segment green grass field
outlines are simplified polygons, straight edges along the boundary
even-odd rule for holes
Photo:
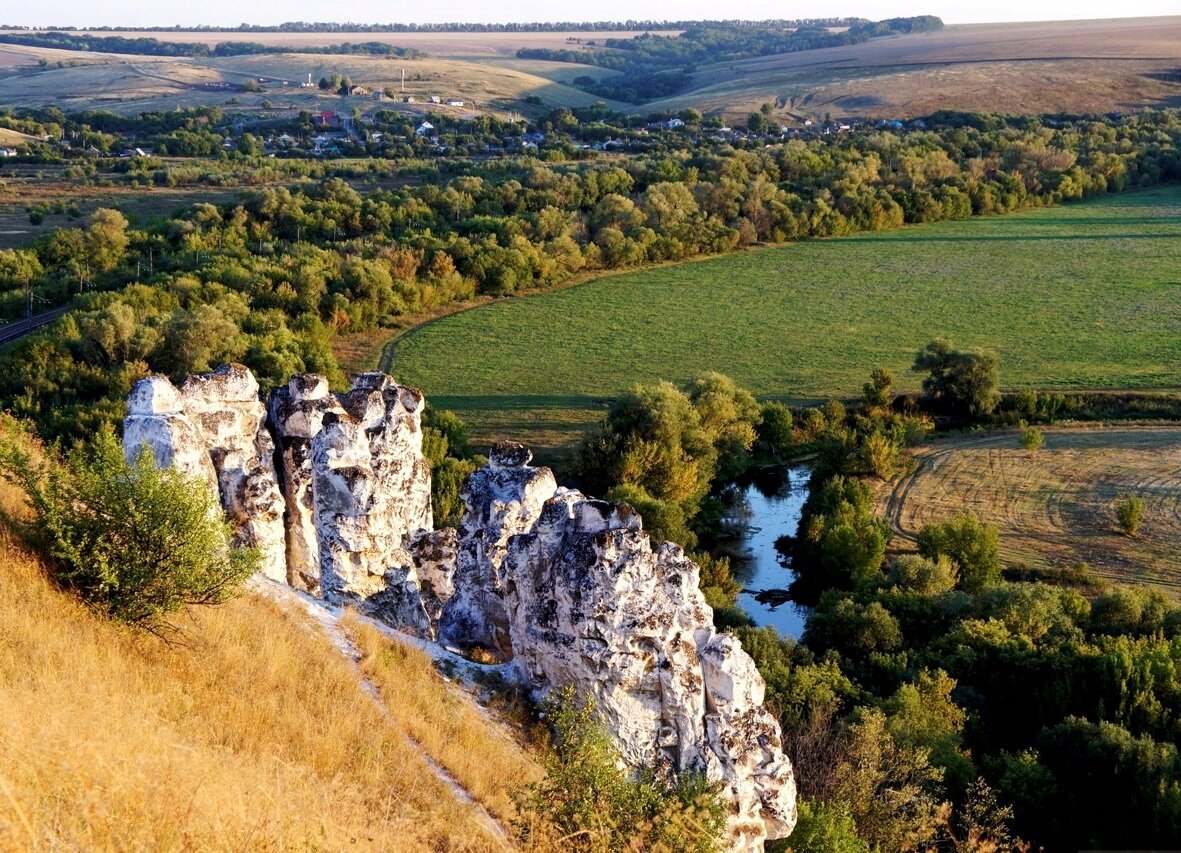
[[[902,389],[916,388],[920,378],[908,371],[916,350],[933,338],[945,336],[961,346],[995,348],[1006,388],[1160,388],[1181,385],[1181,187],[1170,187],[1015,215],[908,228],[892,232],[809,242],[603,278],[562,291],[503,301],[420,325],[389,345],[382,364],[400,380],[422,388],[434,404],[460,412],[481,440],[503,434],[534,444],[547,456],[571,442],[583,426],[596,420],[609,398],[631,385],[665,379],[682,382],[707,369],[727,373],[759,395],[798,401],[856,395],[874,366],[893,369]]]

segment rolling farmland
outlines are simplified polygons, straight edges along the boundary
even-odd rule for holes
[[[1181,105],[1181,16],[1116,20],[951,26],[939,32],[878,38],[856,45],[699,65],[684,92],[640,106],[607,102],[612,109],[643,114],[691,107],[737,120],[766,102],[775,105],[774,118],[787,123],[825,117],[901,118],[925,115],[942,108],[1020,113],[1121,111]],[[0,103],[16,106],[52,104],[67,108],[103,107],[123,111],[226,102],[226,93],[194,88],[208,82],[239,82],[252,75],[294,82],[337,70],[372,88],[398,81],[402,67],[417,84],[409,94],[443,93],[475,102],[483,110],[509,109],[531,95],[550,105],[587,106],[599,99],[569,85],[579,75],[606,77],[616,73],[584,65],[516,59],[518,48],[575,48],[637,33],[263,33],[162,31],[101,33],[182,42],[255,42],[291,48],[292,54],[214,59],[172,59],[0,46]],[[376,41],[423,51],[429,56],[417,59],[299,54],[300,49],[346,42]],[[341,100],[294,87],[237,96],[244,109],[268,100],[293,110]],[[82,67],[54,68],[56,62],[81,63]],[[51,64],[46,70],[35,67],[42,57]]]

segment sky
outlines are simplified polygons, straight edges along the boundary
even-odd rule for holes
[[[888,17],[935,14],[949,24],[982,22],[1152,16],[1181,13],[1179,0],[1130,0],[1117,4],[1104,0],[999,0],[972,3],[954,0],[800,0],[791,4],[769,0],[733,0],[720,4],[713,0],[603,0],[582,4],[555,3],[551,0],[517,0],[493,2],[486,0],[435,0],[431,3],[395,3],[388,0],[341,0],[332,4],[317,0],[225,0],[121,0],[97,3],[92,0],[19,0],[0,10],[0,24],[27,26],[113,26],[274,24],[289,21],[328,21],[370,23],[409,22],[502,22],[576,20],[649,20],[806,18],[855,16],[877,20]]]

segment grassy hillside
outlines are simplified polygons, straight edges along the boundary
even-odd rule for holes
[[[775,119],[786,121],[835,117],[903,117],[925,115],[942,108],[1019,113],[1096,112],[1181,105],[1181,84],[1175,72],[1181,61],[1181,16],[1152,18],[950,26],[939,32],[873,39],[862,44],[700,65],[685,92],[642,106],[610,103],[620,111],[644,113],[693,107],[739,119],[768,101],[776,106]],[[185,42],[251,41],[292,48],[292,55],[208,60],[175,60],[5,46],[0,51],[0,103],[12,106],[54,104],[68,110],[100,106],[125,111],[199,104],[224,104],[227,93],[193,88],[195,82],[242,82],[244,73],[298,80],[338,70],[369,86],[393,83],[405,67],[413,94],[439,94],[477,101],[483,108],[520,108],[512,103],[534,94],[550,105],[589,105],[597,99],[567,84],[579,75],[610,76],[613,72],[572,64],[517,60],[519,48],[568,48],[571,35],[588,44],[635,33],[221,33],[168,32],[102,33]],[[426,59],[299,55],[300,47],[318,47],[345,42],[380,41],[429,53]],[[242,107],[256,107],[265,98],[280,106],[308,109],[317,102],[318,92],[278,88],[258,95],[236,94]],[[40,60],[87,63],[86,68],[14,69]]]
[[[653,109],[680,109],[689,106],[741,118],[767,101],[778,106],[776,116],[782,120],[833,117],[914,117],[945,108],[1022,114],[1056,112],[1098,112],[1181,105],[1181,83],[1174,72],[1181,63],[1181,16],[1175,17],[952,26],[938,32],[875,39],[858,45],[777,55],[700,67],[687,91],[648,106]]]
[[[481,769],[453,773],[493,815],[509,816],[506,788],[536,773],[528,756],[438,677],[425,655],[399,653],[389,639],[367,637],[365,652],[379,663],[392,690],[414,685],[414,697],[382,697],[385,711],[363,687],[356,667],[298,613],[249,592],[223,607],[196,611],[183,620],[185,643],[172,646],[101,620],[47,582],[38,562],[4,534],[0,543],[0,757],[0,849],[152,849],[496,850],[504,847],[475,807],[460,803],[424,762],[422,749],[445,768],[459,763],[426,737],[409,740],[407,716],[413,708],[415,727],[435,718]],[[7,510],[19,505],[19,495],[0,486],[0,506]]]
[[[87,64],[61,68],[25,69],[0,75],[0,103],[10,107],[30,107],[51,104],[68,111],[101,108],[121,112],[226,104],[231,97],[240,109],[256,109],[266,100],[277,110],[350,110],[355,106],[367,111],[378,106],[371,96],[345,98],[297,86],[311,73],[314,81],[333,73],[347,74],[355,82],[377,91],[389,85],[400,91],[402,69],[406,72],[405,94],[416,96],[419,103],[404,108],[422,112],[430,95],[465,100],[465,109],[431,107],[437,111],[464,114],[476,110],[503,111],[534,95],[549,105],[588,106],[601,99],[563,83],[591,70],[582,65],[531,61],[493,55],[487,58],[465,59],[432,56],[415,60],[357,55],[288,54],[195,59],[105,54],[80,54]],[[211,84],[241,84],[252,78],[266,80],[259,93],[204,88]],[[384,101],[381,109],[403,109],[396,101]],[[628,105],[609,103],[613,108],[626,109]]]
[[[908,371],[915,351],[933,337],[951,337],[958,345],[996,348],[1001,356],[1002,381],[1008,387],[1149,388],[1181,385],[1181,292],[1176,271],[1181,260],[1181,188],[1172,187],[1024,214],[908,228],[892,232],[816,241],[604,278],[567,290],[502,302],[430,322],[411,331],[388,347],[383,365],[401,380],[421,387],[435,405],[455,409],[472,423],[481,440],[500,433],[551,448],[567,442],[601,413],[604,400],[636,382],[683,381],[704,370],[721,370],[761,395],[796,400],[855,395],[874,366],[890,367],[904,388],[917,388],[918,378]]]

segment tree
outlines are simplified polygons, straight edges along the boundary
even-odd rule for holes
[[[929,374],[923,381],[922,386],[926,402],[934,409],[961,420],[975,420],[991,414],[1000,402],[998,363],[997,355],[990,353],[955,350],[950,342],[938,340],[930,343],[916,354],[912,370]]]
[[[1127,496],[1116,505],[1116,516],[1119,527],[1128,536],[1136,535],[1142,523],[1145,510],[1145,506],[1143,500],[1137,496]]]
[[[171,468],[159,469],[146,447],[130,465],[113,433],[104,429],[89,448],[77,448],[62,460],[49,455],[40,460],[11,438],[0,444],[0,475],[24,489],[35,513],[34,520],[21,526],[26,536],[52,561],[54,578],[95,608],[120,621],[155,631],[163,630],[167,615],[185,606],[217,604],[227,600],[259,565],[256,550],[229,547],[230,532],[211,487]]]
[[[871,410],[888,408],[892,398],[892,391],[894,380],[892,373],[887,368],[878,368],[872,371],[870,381],[863,386],[862,400],[865,407]]]
[[[960,568],[959,588],[967,592],[976,593],[999,582],[1001,575],[998,532],[996,527],[982,522],[971,514],[964,514],[941,524],[929,525],[923,528],[917,538],[920,553],[929,559],[937,560],[941,557],[950,558]]]

